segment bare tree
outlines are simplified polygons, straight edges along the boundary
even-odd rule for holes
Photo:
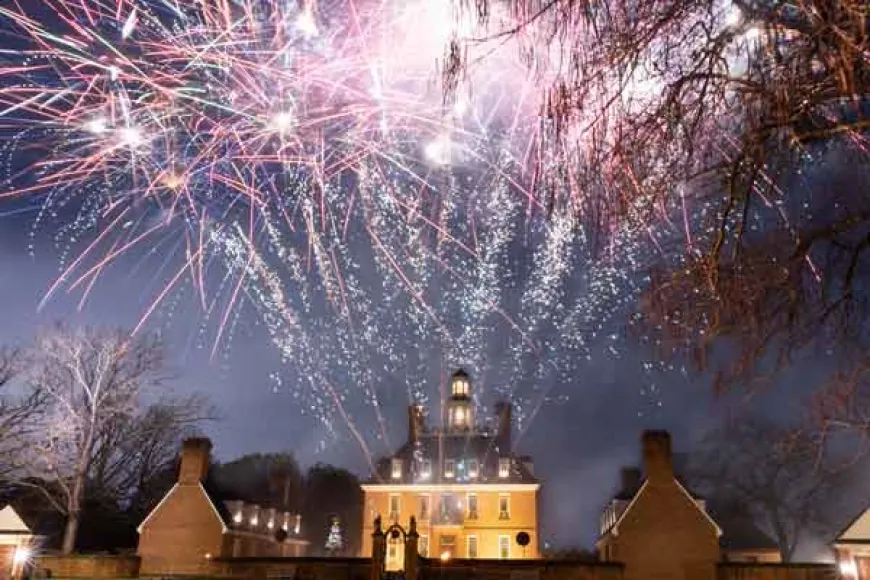
[[[125,430],[134,426],[147,393],[166,380],[164,351],[159,341],[152,337],[132,338],[122,331],[78,330],[57,326],[40,334],[32,353],[32,387],[46,397],[48,404],[40,436],[35,438],[30,462],[32,475],[44,478],[60,493],[48,493],[55,505],[67,518],[62,547],[64,553],[71,553],[74,548],[86,491],[95,476],[103,479],[102,484],[115,479],[114,468],[116,460],[108,459],[125,451],[121,443],[127,437]]]
[[[13,379],[22,374],[23,363],[20,351],[9,348],[0,348],[0,390],[4,391],[0,399],[0,479],[7,480],[18,471],[23,453],[29,443],[29,437],[33,435],[38,428],[40,417],[45,408],[45,397],[38,391],[19,393],[13,391]]]
[[[537,171],[558,181],[547,190],[548,206],[575,213],[597,230],[649,229],[666,257],[654,270],[639,331],[664,350],[690,353],[702,367],[710,363],[709,351],[725,337],[736,348],[717,374],[722,385],[759,376],[821,338],[838,338],[842,344],[859,339],[859,352],[868,344],[866,276],[870,262],[870,201],[858,185],[870,175],[866,142],[870,125],[870,13],[864,0],[641,0],[637,2],[570,0],[455,0],[489,26],[484,38],[455,40],[449,51],[446,90],[453,91],[462,81],[471,47],[514,40],[533,67],[542,62],[561,63],[550,67],[539,147],[552,153],[537,158],[566,168],[567,175],[541,167]],[[670,245],[659,236],[664,229],[683,230]]]
[[[810,535],[830,532],[839,502],[847,494],[843,493],[854,483],[854,464],[820,461],[817,443],[803,430],[794,430],[750,417],[728,425],[709,434],[692,461],[692,478],[712,497],[739,505],[749,512],[758,525],[774,539],[784,562],[791,561],[800,543]]]
[[[186,397],[162,398],[157,402],[139,407],[133,416],[121,418],[105,426],[100,447],[95,454],[89,477],[89,486],[93,499],[99,499],[119,509],[127,509],[133,501],[143,501],[155,478],[161,475],[174,465],[179,446],[186,437],[196,434],[202,423],[216,418],[216,412],[204,397],[196,394]]]

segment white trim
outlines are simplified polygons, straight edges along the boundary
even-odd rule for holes
[[[137,528],[137,533],[141,534],[143,528],[148,521],[163,505],[168,499],[180,486],[182,485],[176,482],[173,486],[164,496],[160,501],[151,511]],[[221,524],[223,534],[227,533],[229,530],[218,510],[205,490],[201,482],[196,484],[197,486],[213,511],[218,520]]]
[[[673,479],[679,488],[692,502],[697,508],[706,518],[712,525],[716,531],[717,537],[721,537],[723,534],[723,532],[719,525],[715,522],[705,509],[702,508],[697,502],[698,502],[684,486],[675,478]]]
[[[537,491],[542,486],[538,483],[530,484],[508,484],[495,481],[491,483],[450,484],[361,484],[362,491],[381,492],[415,492],[419,493],[464,492],[482,492],[503,491],[508,492]]]
[[[609,529],[606,534],[619,535],[619,526],[622,522],[648,486],[649,479],[646,479],[638,491],[613,525]],[[676,485],[691,502],[694,507],[704,515],[714,528],[718,537],[722,537],[722,530],[709,514],[698,505],[696,500],[676,478],[673,478],[673,481]]]

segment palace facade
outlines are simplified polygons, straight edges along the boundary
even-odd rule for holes
[[[365,508],[362,555],[371,555],[373,523],[380,516],[385,528],[397,523],[406,529],[412,515],[416,520],[419,552],[422,557],[449,559],[530,559],[539,557],[538,506],[540,483],[534,476],[531,458],[514,455],[511,445],[511,406],[503,401],[495,406],[496,428],[485,427],[476,421],[470,377],[460,369],[450,379],[450,395],[445,405],[446,423],[445,428],[429,428],[425,421],[425,410],[420,406],[408,407],[408,441],[391,456],[379,462],[376,473],[364,484]],[[385,565],[387,570],[400,570],[404,564],[404,551],[401,538],[388,534]]]

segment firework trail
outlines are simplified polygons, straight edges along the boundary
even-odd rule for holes
[[[39,205],[33,233],[48,229],[61,251],[62,273],[50,291],[79,289],[83,301],[99,276],[117,260],[142,248],[183,248],[163,255],[168,282],[146,306],[140,328],[184,284],[195,290],[206,320],[215,325],[213,352],[231,343],[244,308],[254,307],[286,365],[274,379],[297,396],[303,410],[320,418],[330,431],[346,423],[369,458],[369,437],[389,442],[380,406],[397,392],[411,401],[427,402],[440,368],[463,365],[478,373],[480,404],[491,394],[512,396],[526,424],[549,397],[551,385],[564,384],[602,342],[618,356],[605,328],[638,289],[637,271],[651,253],[630,226],[613,232],[614,250],[599,256],[569,207],[547,210],[535,192],[535,164],[552,123],[541,115],[546,65],[530,72],[512,41],[494,46],[465,41],[484,34],[482,24],[456,10],[451,0],[218,0],[46,0],[35,10],[17,2],[0,7],[0,29],[11,42],[0,55],[0,125],[7,176],[3,196]],[[347,402],[364,402],[376,420],[353,418]],[[461,63],[467,72],[453,86],[445,87],[446,72]],[[501,26],[517,15],[493,13],[487,26]],[[560,159],[547,159],[542,171],[558,175]],[[356,425],[375,424],[367,433]]]

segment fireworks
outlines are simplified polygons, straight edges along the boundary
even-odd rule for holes
[[[476,21],[456,11],[451,0],[214,1],[174,0],[47,0],[37,14],[19,6],[0,8],[0,23],[22,46],[1,55],[0,127],[9,138],[7,196],[37,200],[43,207],[34,230],[49,226],[63,247],[63,272],[54,288],[88,289],[107,267],[138,247],[158,247],[167,236],[183,240],[185,249],[162,289],[145,309],[142,324],[188,287],[196,293],[207,321],[215,323],[214,349],[228,345],[244,308],[255,308],[286,363],[275,381],[298,394],[301,406],[331,426],[339,416],[365,446],[369,434],[358,432],[345,402],[366,401],[372,408],[385,438],[379,401],[401,386],[413,401],[431,397],[441,371],[459,363],[480,371],[479,381],[495,393],[512,396],[521,408],[520,421],[527,421],[547,398],[549,386],[566,380],[605,333],[608,317],[622,308],[635,289],[634,274],[646,253],[631,230],[615,230],[613,251],[598,255],[567,207],[548,213],[533,189],[538,175],[559,175],[565,161],[546,154],[541,144],[553,124],[541,115],[546,66],[529,72],[511,41],[494,48],[464,41],[484,33]],[[460,60],[468,73],[452,88],[441,83]]]

